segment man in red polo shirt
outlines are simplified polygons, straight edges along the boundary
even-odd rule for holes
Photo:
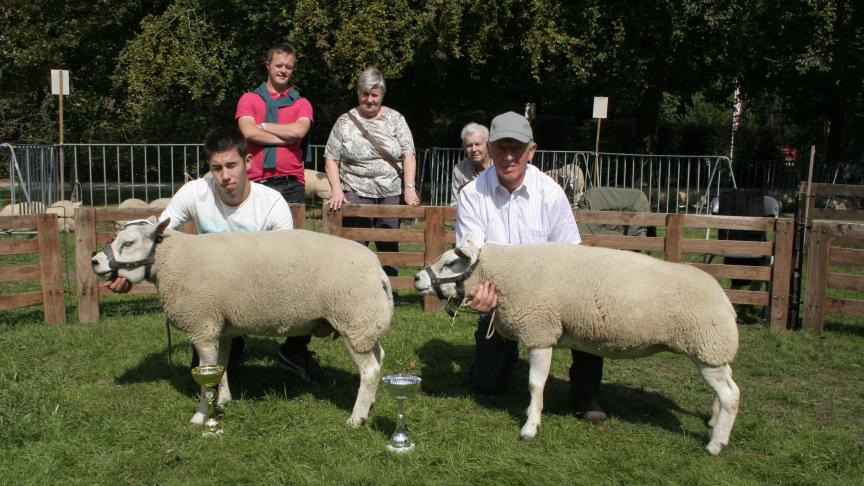
[[[304,203],[304,140],[314,122],[312,104],[298,92],[290,83],[297,59],[295,48],[288,44],[280,44],[268,49],[266,55],[267,79],[254,91],[243,94],[239,99],[235,116],[238,126],[246,139],[249,153],[253,156],[252,165],[248,173],[250,180],[261,183],[279,191],[288,203]]]
[[[248,173],[249,179],[274,189],[289,203],[305,203],[304,159],[305,139],[314,120],[311,103],[298,92],[290,83],[297,59],[296,50],[290,44],[279,44],[268,49],[266,56],[267,79],[254,91],[243,94],[239,99],[235,116],[239,128],[246,140],[252,160]],[[288,337],[280,347],[277,356],[277,363],[283,368],[305,379],[320,383],[329,383],[332,379],[322,370],[307,346],[311,340],[310,336]]]

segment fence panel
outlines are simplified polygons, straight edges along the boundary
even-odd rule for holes
[[[26,292],[0,296],[0,310],[5,310],[40,304],[44,305],[44,322],[49,325],[62,325],[66,323],[63,275],[57,216],[52,214],[41,214],[33,216],[0,217],[0,228],[36,227],[37,233],[37,240],[0,241],[0,255],[16,255],[38,253],[38,265],[29,264],[0,267],[0,282],[26,281],[40,279],[41,291]]]
[[[832,289],[860,292],[864,291],[864,275],[843,274],[831,271],[831,267],[864,267],[864,252],[859,248],[864,247],[864,224],[844,223],[817,220],[813,222],[808,241],[807,279],[804,310],[804,328],[823,333],[826,313],[835,313],[847,315],[864,316],[864,300],[849,298],[829,296],[827,290]],[[841,244],[853,245],[857,248],[843,248]]]

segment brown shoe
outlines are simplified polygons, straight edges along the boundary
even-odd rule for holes
[[[587,421],[593,423],[597,423],[605,421],[607,418],[607,414],[602,409],[597,400],[596,396],[590,395],[583,395],[574,397],[574,407],[579,415],[581,413],[582,418]]]

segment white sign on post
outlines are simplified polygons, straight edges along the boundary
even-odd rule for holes
[[[51,69],[51,77],[52,95],[69,95],[70,91],[69,86],[69,70],[61,70]],[[62,79],[62,93],[61,90],[61,77]]]
[[[607,118],[608,97],[594,97],[593,112],[593,118],[602,119]]]

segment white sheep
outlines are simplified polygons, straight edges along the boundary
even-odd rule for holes
[[[92,259],[93,271],[103,277],[115,272],[135,284],[148,278],[156,284],[168,322],[188,335],[198,353],[201,365],[220,364],[227,367],[232,337],[242,335],[291,336],[309,335],[324,336],[334,332],[344,337],[347,351],[360,370],[360,387],[348,424],[355,428],[364,422],[375,399],[384,352],[379,340],[389,327],[394,312],[390,283],[374,253],[356,242],[328,235],[300,230],[284,231],[221,233],[189,235],[174,231],[163,232],[169,221],[156,224],[155,217],[145,221],[138,221],[119,232],[115,240]],[[232,400],[226,372],[219,387],[218,405]],[[191,422],[199,424],[203,422],[206,406],[202,390],[202,400]]]
[[[316,198],[321,201],[327,201],[331,196],[331,186],[325,174],[314,170],[306,169],[304,171],[305,187],[305,197],[308,201],[312,201]]]
[[[82,206],[80,202],[74,202],[67,200],[60,200],[54,202],[47,208],[46,212],[50,214],[56,214],[58,217],[58,221],[59,231],[68,233],[73,232],[75,227],[74,216],[75,209]]]
[[[170,196],[166,198],[158,198],[153,200],[149,202],[148,207],[153,208],[163,209],[167,208],[171,200]]]
[[[33,202],[31,203],[20,203],[5,205],[0,211],[0,216],[10,216],[33,215],[44,213],[46,209],[44,204],[40,202]],[[17,228],[0,228],[1,230],[20,231],[32,231],[37,228],[31,227],[19,227]]]
[[[545,171],[545,173],[559,184],[564,190],[572,195],[572,199],[576,204],[580,201],[585,191],[585,177],[583,172],[577,163],[569,163],[555,169]]]
[[[716,456],[727,444],[738,409],[740,393],[732,378],[730,364],[737,352],[738,340],[735,311],[724,292],[715,279],[695,267],[664,261],[638,253],[588,246],[551,243],[512,246],[488,244],[479,250],[467,241],[465,246],[447,252],[433,264],[420,271],[415,278],[415,288],[423,294],[436,293],[442,298],[459,297],[461,287],[472,290],[485,280],[495,284],[500,301],[493,317],[494,331],[527,347],[530,365],[529,384],[531,399],[520,437],[529,441],[537,433],[541,419],[544,386],[549,372],[553,347],[566,347],[609,358],[635,358],[666,351],[687,355],[696,365],[704,379],[716,394],[709,423],[713,431],[707,450]]]

